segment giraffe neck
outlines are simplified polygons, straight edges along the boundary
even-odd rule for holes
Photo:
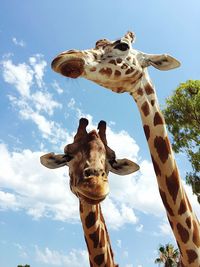
[[[80,216],[82,223],[83,228],[86,242],[89,254],[90,267],[97,267],[95,266],[104,267],[119,267],[114,262],[114,258],[109,237],[105,223],[102,213],[100,204],[93,205],[87,203],[83,201],[80,201]]]
[[[198,220],[191,207],[183,187],[174,156],[168,136],[163,116],[160,110],[155,92],[152,83],[148,80],[143,80],[137,89],[133,89],[131,93],[138,107],[142,119],[144,132],[147,140],[158,184],[160,195],[167,213],[168,219],[181,253],[182,266],[188,266],[200,267],[200,226]]]

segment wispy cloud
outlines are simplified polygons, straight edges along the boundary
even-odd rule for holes
[[[6,57],[5,59],[1,61],[2,71],[4,81],[12,85],[17,90],[18,94],[13,94],[10,92],[8,96],[10,101],[14,108],[18,111],[21,118],[25,120],[30,120],[34,122],[42,136],[47,139],[52,143],[56,143],[56,140],[66,140],[67,134],[61,128],[59,124],[52,120],[48,118],[54,114],[55,109],[62,109],[62,104],[53,99],[53,95],[46,90],[46,86],[43,78],[46,66],[46,62],[41,55],[36,55],[29,58],[29,63],[24,63],[14,64],[11,59]]]
[[[43,77],[44,75],[45,68],[47,64],[42,55],[36,54],[36,55],[29,58],[29,64],[24,62],[22,63],[14,64],[11,58],[8,57],[3,59],[0,63],[1,63],[2,69],[2,74],[5,81],[15,87],[20,95],[20,96],[25,97],[30,97],[30,94],[31,86],[33,86],[35,82],[40,90],[44,85]]]
[[[17,40],[17,38],[15,37],[12,38],[13,43],[17,46],[24,47],[26,46],[26,43],[22,40]]]
[[[161,234],[166,235],[172,236],[173,234],[170,226],[168,222],[163,222],[163,223],[159,225],[159,227]]]
[[[56,250],[51,250],[51,249],[47,247],[43,250],[42,250],[37,246],[35,246],[36,261],[40,263],[47,264],[48,266],[53,265],[53,266],[78,267],[85,267],[89,266],[88,253],[87,251],[83,250],[78,250],[74,249],[69,252],[68,254],[66,253],[60,252]]]
[[[24,258],[28,258],[28,254],[25,247],[18,243],[14,243],[14,245],[18,250],[18,251],[20,257],[26,259]]]
[[[45,70],[46,65],[47,67],[47,63],[44,59],[43,61],[43,55],[39,54],[36,54],[36,55],[29,58],[29,62],[33,69],[35,78],[36,80],[36,82],[39,88],[42,88],[43,84],[44,86],[43,78]]]
[[[2,68],[2,72],[4,80],[8,83],[12,85],[16,88],[20,95],[25,97],[29,97],[30,93],[30,88],[33,82],[33,77],[34,73],[30,66],[24,63],[16,64],[18,65],[13,64],[12,60],[10,59],[6,59],[8,60],[4,60],[1,62]]]
[[[54,80],[52,84],[52,87],[56,90],[58,94],[62,94],[64,91],[60,86],[58,82]]]

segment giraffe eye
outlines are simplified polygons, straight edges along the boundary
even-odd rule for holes
[[[117,44],[114,48],[115,49],[122,50],[120,51],[125,51],[129,49],[129,45],[126,43],[121,43]]]

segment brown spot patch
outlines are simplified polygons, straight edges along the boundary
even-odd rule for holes
[[[166,178],[166,182],[167,188],[175,204],[176,200],[180,186],[180,183],[178,177],[178,172],[176,167],[175,169],[172,173],[171,176],[167,177]]]
[[[150,134],[150,129],[148,125],[144,125],[143,127],[147,141],[149,140]]]
[[[108,62],[108,63],[112,64],[117,65],[116,61],[113,59]]]
[[[142,87],[141,89],[140,87],[137,91],[137,94],[141,96],[144,94],[143,91]]]
[[[112,69],[110,68],[103,68],[98,72],[104,75],[111,76],[112,72]]]
[[[140,74],[138,70],[137,72],[133,73],[132,78],[133,76],[133,81],[132,79],[131,84],[135,84],[136,82],[142,78],[143,74],[141,72]]]
[[[122,87],[117,87],[117,92],[120,93],[124,92],[124,88]]]
[[[161,176],[161,171],[159,166],[152,155],[151,154],[152,161],[156,175],[157,176]]]
[[[122,61],[122,59],[121,58],[117,58],[116,61],[117,63],[121,63]]]
[[[121,72],[117,70],[116,69],[114,75],[119,77],[121,74]]]
[[[188,230],[179,223],[177,225],[177,229],[180,237],[183,243],[187,243],[189,239],[189,234]]]
[[[128,68],[130,69],[126,70],[125,74],[129,74],[135,71],[134,70],[133,68]]]
[[[128,65],[124,63],[121,67],[121,69],[127,69],[128,67]]]
[[[191,217],[187,217],[185,221],[189,229],[191,229]]]
[[[155,100],[151,100],[151,105],[154,106],[155,102]]]
[[[93,242],[93,247],[96,248],[97,248],[100,240],[99,241],[100,235],[99,234],[100,228],[98,227],[96,231],[88,236],[90,237],[90,238]]]
[[[97,70],[96,67],[94,67],[90,68],[90,70],[91,72],[95,72]]]
[[[97,219],[97,216],[95,212],[90,212],[87,216],[85,220],[85,223],[87,228],[91,228],[95,223]]]
[[[154,118],[154,126],[161,125],[165,124],[164,123],[164,121],[162,117],[159,113],[160,112],[156,112]]]
[[[145,90],[148,96],[149,95],[154,93],[154,90],[150,84],[149,83],[145,85]]]
[[[159,156],[159,157],[164,164],[167,161],[169,154],[170,151],[169,150],[168,144],[167,144],[166,140],[161,137],[156,136],[155,140],[154,141],[154,145],[156,149]]]
[[[98,54],[93,52],[93,55],[96,61],[98,58]]]
[[[159,190],[160,194],[164,205],[166,209],[166,210],[170,216],[174,216],[173,210],[171,208],[167,201],[166,195],[165,192],[160,189]]]
[[[129,57],[126,58],[127,61],[130,61],[131,59],[130,55]]]
[[[196,222],[196,221],[193,220],[193,230],[194,228],[193,233],[193,240],[194,244],[198,247],[200,247],[200,239],[199,228]]]
[[[185,213],[187,209],[185,200],[183,199],[182,199],[179,207],[178,214],[181,215]]]
[[[104,254],[99,254],[101,255],[98,255],[94,257],[94,261],[97,265],[98,266],[99,266],[103,263],[105,259],[104,258]]]
[[[149,104],[145,101],[142,105],[141,108],[144,115],[144,116],[148,116],[150,112]]]
[[[197,258],[198,257],[197,253],[193,250],[186,250],[187,256],[188,256],[188,260],[189,264],[193,263]]]

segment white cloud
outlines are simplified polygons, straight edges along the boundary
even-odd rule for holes
[[[43,56],[40,54],[36,54],[36,55],[29,58],[30,65],[32,66],[34,73],[35,78],[38,86],[40,88],[44,85],[43,80],[43,78],[46,65],[47,67],[47,63],[44,59],[43,61]]]
[[[1,62],[3,73],[4,81],[14,86],[17,90],[19,94],[16,96],[9,94],[8,96],[10,101],[14,108],[18,110],[21,119],[30,120],[35,123],[39,131],[42,135],[42,137],[47,139],[52,143],[56,143],[59,139],[61,143],[68,137],[65,131],[59,124],[53,121],[48,119],[48,117],[54,115],[54,110],[58,108],[62,108],[61,104],[54,100],[52,94],[46,91],[45,86],[43,79],[46,63],[41,55],[36,55],[29,58],[30,64],[23,63],[15,65],[10,58],[6,58]],[[35,90],[35,85],[37,85],[37,90]]]
[[[18,40],[14,37],[13,36],[12,40],[14,44],[21,47],[25,47],[26,44],[25,43],[23,40]]]
[[[43,79],[44,74],[45,70],[47,64],[42,55],[36,54],[38,55],[33,56],[29,58],[29,64],[25,63],[14,64],[12,60],[11,60],[9,56],[5,57],[4,58],[0,63],[2,66],[2,74],[5,81],[6,82],[10,84],[15,86],[21,97],[30,97],[31,85],[32,87],[36,81],[36,83],[39,89],[40,89],[45,85]]]
[[[37,111],[39,112],[43,111],[49,114],[49,115],[53,115],[53,113],[54,109],[59,107],[60,109],[62,106],[62,105],[54,100],[53,101],[52,95],[47,92],[44,92],[38,91],[34,93],[33,93],[31,97],[31,101],[34,101],[34,105]]]
[[[44,249],[44,251],[41,250],[37,247],[39,246],[35,246],[36,257],[36,261],[37,261],[44,264],[57,266],[74,267],[85,267],[89,266],[88,253],[87,251],[83,250],[78,250],[74,249],[72,250],[67,254],[54,250],[49,249],[48,247]]]
[[[109,228],[116,229],[120,228],[123,225],[128,223],[135,224],[138,222],[138,219],[134,213],[133,209],[124,204],[121,204],[120,207],[117,206],[115,202],[113,202],[113,200],[108,197],[107,198],[102,204],[102,210],[104,217],[105,215],[106,223]],[[113,214],[112,215],[112,216],[109,215]]]
[[[60,86],[58,82],[54,80],[54,82],[52,84],[53,88],[57,91],[58,94],[62,94],[64,91]]]
[[[14,209],[14,210],[18,208],[18,204],[17,204],[15,195],[13,194],[2,191],[0,191],[0,209],[4,209],[2,210],[9,209]]]
[[[64,221],[77,221],[79,217],[78,214],[78,202],[75,196],[71,192],[65,181],[68,181],[67,168],[62,168],[54,171],[44,168],[40,163],[39,158],[41,153],[37,152],[33,152],[29,150],[25,150],[21,152],[16,152],[10,153],[7,149],[5,145],[1,144],[0,147],[0,160],[2,164],[0,170],[0,187],[10,189],[12,193],[1,192],[0,197],[1,198],[0,207],[4,209],[24,209],[25,211],[36,219],[45,216]]]
[[[28,97],[30,93],[30,88],[33,82],[33,77],[34,73],[30,66],[24,63],[21,63],[17,65],[13,64],[12,60],[8,59],[5,60],[1,62],[3,69],[3,77],[6,82],[12,85],[14,85],[21,96]]]
[[[168,222],[163,222],[163,223],[159,225],[159,227],[161,234],[166,235],[172,236],[173,234],[170,226]]]
[[[114,174],[110,175],[110,185],[112,189],[110,195],[115,201],[119,201],[127,204],[134,209],[140,210],[141,212],[148,213],[156,215],[163,215],[165,212],[158,192],[156,179],[153,168],[151,163],[145,160],[139,163],[140,167],[140,171],[139,171],[133,175],[129,175],[124,177],[115,175]]]

